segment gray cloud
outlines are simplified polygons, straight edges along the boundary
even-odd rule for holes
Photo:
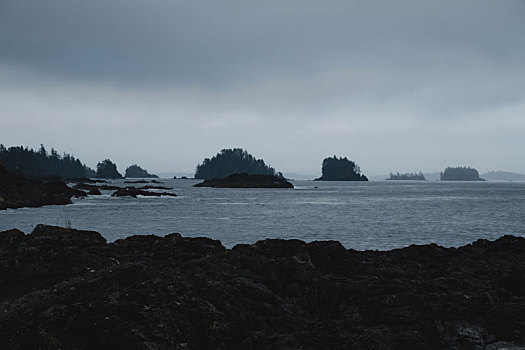
[[[322,158],[333,153],[354,157],[365,171],[380,172],[408,170],[438,170],[449,163],[469,164],[489,170],[498,167],[525,172],[516,162],[523,160],[525,128],[522,121],[525,92],[525,4],[521,1],[329,1],[196,1],[140,0],[116,1],[29,0],[25,1],[0,1],[0,124],[4,144],[45,144],[71,152],[92,164],[108,155],[125,164],[144,160],[146,166],[159,170],[192,170],[196,162],[226,146],[242,146],[282,170],[316,173]],[[179,148],[173,164],[165,164],[165,158]],[[129,151],[139,138],[144,144]]]

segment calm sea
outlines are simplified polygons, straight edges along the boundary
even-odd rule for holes
[[[72,205],[0,211],[0,231],[18,227],[27,233],[40,223],[98,231],[111,241],[135,234],[149,234],[162,235],[178,231],[184,236],[205,236],[220,240],[227,248],[239,243],[252,243],[265,238],[296,238],[307,241],[318,240],[339,240],[346,248],[384,250],[415,244],[437,243],[446,246],[457,246],[469,243],[479,238],[495,239],[506,234],[525,236],[525,183],[513,182],[414,182],[387,181],[379,182],[328,182],[294,181],[295,189],[226,189],[194,188],[195,180],[163,179],[164,185],[172,188],[179,197],[145,198],[113,198],[110,191],[83,199],[75,199]],[[124,185],[122,180],[114,182]]]

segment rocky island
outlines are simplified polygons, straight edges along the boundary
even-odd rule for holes
[[[298,240],[267,239],[250,245],[242,244],[226,250],[219,241],[206,238],[186,238],[176,233],[165,236],[133,236],[109,244],[96,232],[38,225],[30,235],[14,229],[0,233],[0,344],[10,349],[103,349],[372,349],[519,349],[525,342],[525,239],[507,235],[495,241],[480,240],[459,248],[444,248],[433,244],[386,251],[357,251],[345,248],[335,241],[319,241],[308,243]]]
[[[333,156],[324,159],[322,165],[322,176],[313,181],[368,181],[368,178],[364,175],[360,173],[360,169],[354,161],[349,160],[345,157],[340,158]]]
[[[136,164],[135,164],[128,167],[125,172],[125,178],[158,178],[158,176],[154,174],[151,174],[146,170],[142,168]]]
[[[204,187],[227,188],[294,188],[293,184],[288,181],[283,177],[272,175],[251,174],[245,173],[240,173],[238,174],[233,174],[224,178],[218,179],[205,180],[204,182],[194,185],[194,187]]]
[[[257,159],[246,151],[240,148],[235,148],[233,149],[223,149],[216,155],[210,159],[209,158],[205,158],[202,163],[197,165],[194,178],[207,180],[214,179],[221,179],[233,174],[244,173],[252,174],[271,175],[282,177],[282,174],[266,164],[262,159]]]

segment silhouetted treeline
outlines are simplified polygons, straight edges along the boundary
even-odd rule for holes
[[[446,181],[479,181],[484,180],[479,177],[479,173],[476,169],[468,167],[447,167],[444,172],[440,172],[440,179]]]
[[[390,176],[388,180],[426,180],[423,173],[420,171],[419,173],[413,172],[415,173],[398,173],[400,172],[394,173],[390,173]]]
[[[210,159],[206,157],[203,162],[196,167],[195,179],[204,179],[223,178],[236,173],[260,174],[265,175],[273,175],[282,176],[282,173],[276,173],[274,168],[266,165],[262,159],[256,159],[246,151],[240,148],[233,149],[223,149],[215,156]]]
[[[354,161],[349,160],[345,157],[343,158],[339,158],[334,155],[333,157],[329,157],[324,159],[322,165],[322,176],[314,180],[321,181],[368,181],[368,178],[364,175],[360,173],[360,169]]]
[[[128,167],[125,172],[125,177],[128,178],[158,178],[158,176],[153,174],[149,174],[148,171],[142,168],[136,164],[135,164]]]
[[[68,154],[59,155],[53,147],[49,153],[42,144],[38,152],[28,147],[17,146],[8,148],[0,144],[0,164],[3,164],[7,169],[18,171],[24,174],[37,177],[54,176],[58,176],[65,179],[91,177],[97,176],[95,172],[74,157]]]

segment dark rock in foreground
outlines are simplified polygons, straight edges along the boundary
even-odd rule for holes
[[[0,345],[12,349],[97,349],[379,349],[501,349],[525,345],[525,239],[507,235],[493,242],[481,240],[457,249],[433,245],[415,246],[386,252],[346,250],[336,241],[306,243],[298,240],[264,240],[251,245],[238,245],[228,251],[217,241],[205,238],[183,238],[178,233],[165,236],[134,236],[108,244],[97,232],[72,230],[38,225],[30,236],[16,230],[0,232]]]
[[[272,175],[266,175],[242,173],[234,174],[222,179],[217,179],[205,180],[204,182],[194,185],[194,187],[205,187],[228,188],[294,188],[294,186],[284,178]]]
[[[138,188],[134,187],[124,187],[126,188],[121,188],[112,194],[112,196],[119,197],[130,196],[135,198],[139,195],[144,196],[156,196],[154,197],[169,196],[176,197],[177,195],[173,193],[165,192],[153,192]],[[151,186],[150,186],[150,188],[155,188]]]
[[[7,170],[7,169],[0,164],[0,210],[10,208],[34,207],[38,207],[46,205],[62,205],[71,203],[71,197],[75,196],[80,197],[86,196],[85,192],[69,188],[64,182],[56,180],[51,180],[47,182],[30,178]]]

